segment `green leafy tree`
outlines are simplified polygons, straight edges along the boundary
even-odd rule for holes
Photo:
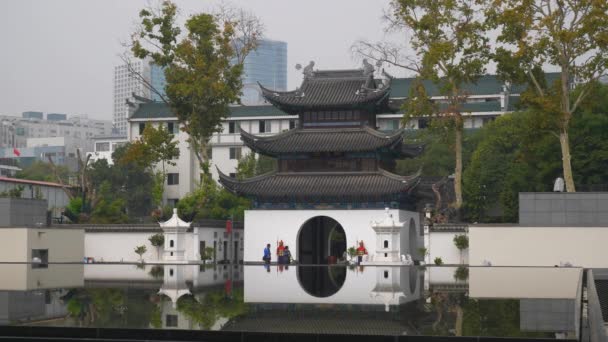
[[[160,250],[164,245],[165,241],[165,237],[162,233],[158,233],[153,235],[147,239],[150,241],[151,245],[155,247],[157,250],[157,259],[160,259]]]
[[[576,190],[572,168],[570,142],[570,124],[574,114],[593,87],[594,82],[608,70],[608,41],[604,27],[608,27],[608,2],[592,0],[562,1],[536,0],[492,0],[486,10],[487,16],[493,27],[499,30],[498,42],[506,44],[496,50],[495,58],[499,73],[507,79],[517,83],[527,80],[531,84],[530,91],[522,97],[534,108],[536,114],[544,129],[551,131],[559,140],[563,173],[568,193]],[[557,67],[560,79],[550,84],[542,71],[545,64]],[[574,93],[572,85],[576,82],[578,90]]]
[[[276,170],[276,159],[267,156],[261,155],[257,155],[251,152],[241,158],[238,162],[236,173],[238,179],[245,179],[249,178],[266,173]]]
[[[467,219],[474,222],[489,222],[497,220],[504,222],[516,222],[518,215],[518,192],[523,191],[550,191],[553,179],[557,176],[560,162],[557,158],[558,152],[552,141],[552,137],[547,133],[534,128],[534,114],[527,112],[517,112],[499,117],[495,121],[484,126],[480,131],[480,141],[472,155],[471,159],[464,176],[464,190],[467,197],[465,209]],[[487,213],[500,208],[500,218],[487,217]]]
[[[155,206],[161,206],[166,176],[166,165],[170,165],[175,166],[176,164],[173,160],[179,158],[178,141],[174,139],[174,136],[163,124],[155,125],[147,123],[141,136],[135,141],[129,144],[119,160],[119,164],[123,165],[136,164],[140,167],[147,170],[154,175],[154,184],[152,190],[152,197]],[[160,164],[160,171],[155,171],[155,167]]]
[[[143,253],[144,255],[147,251],[147,249],[145,245],[140,245],[142,246],[137,246],[134,250],[135,253],[139,255],[141,263],[142,261],[143,263]]]
[[[204,261],[213,259],[213,257],[215,250],[213,247],[207,246],[209,247],[205,247],[205,248],[202,255],[201,254],[201,259],[204,260]]]
[[[177,206],[179,215],[188,221],[199,219],[226,219],[231,217],[235,220],[244,220],[244,211],[251,208],[251,204],[249,200],[243,197],[237,196],[220,187],[214,182],[208,182],[194,191],[185,196],[179,201]]]
[[[463,155],[463,119],[462,107],[468,96],[465,85],[475,83],[478,78],[483,75],[490,56],[484,18],[480,16],[484,1],[453,0],[455,1],[393,0],[388,11],[389,30],[399,31],[404,30],[409,34],[409,44],[415,56],[406,56],[399,48],[387,43],[378,43],[374,44],[361,41],[354,44],[353,49],[358,55],[396,66],[414,72],[417,76],[404,107],[406,112],[403,119],[405,125],[414,117],[435,117],[434,124],[443,127],[446,132],[453,132],[454,170],[455,179],[454,184],[456,199],[455,207],[460,208],[463,202],[462,189]],[[434,103],[429,99],[427,86],[423,80],[431,80],[445,100]]]
[[[56,178],[53,173],[54,172],[52,166],[48,163],[40,161],[34,161],[32,164],[24,168],[16,174],[16,177],[22,179],[35,180],[40,181],[55,182]],[[70,177],[70,173],[66,166],[56,166],[57,172],[60,178],[66,180]]]
[[[249,32],[249,39],[243,39],[244,34],[237,37],[235,29],[239,24],[239,20],[228,20],[227,18],[206,13],[195,14],[186,20],[184,35],[176,20],[177,6],[169,1],[164,1],[160,10],[142,9],[140,13],[141,24],[138,31],[133,35],[131,51],[136,58],[151,58],[155,64],[165,68],[166,84],[164,100],[178,118],[183,131],[188,134],[191,148],[198,160],[200,168],[205,175],[203,182],[210,181],[209,170],[208,145],[213,134],[222,130],[221,123],[228,113],[228,106],[239,101],[242,85],[243,59],[257,44],[257,31]],[[241,42],[235,45],[235,41]]]
[[[21,198],[24,188],[23,186],[18,186],[6,191],[0,192],[0,197],[19,198]]]
[[[125,212],[126,203],[123,198],[117,198],[112,190],[112,186],[109,181],[104,181],[99,188],[98,200],[91,213],[90,222],[93,223],[103,224],[114,223],[128,223],[129,219]]]
[[[412,117],[428,116],[433,113],[442,126],[454,132],[454,141],[453,145],[455,158],[454,185],[456,199],[455,208],[460,208],[463,202],[462,189],[463,155],[462,151],[463,141],[463,119],[462,107],[468,96],[464,86],[473,83],[484,74],[489,60],[485,24],[478,11],[482,7],[474,2],[465,0],[445,1],[395,0],[392,4],[394,16],[411,34],[410,44],[416,55],[416,67],[411,69],[416,71],[419,79],[432,80],[438,88],[441,95],[445,96],[445,103],[430,104],[424,85],[421,81],[415,88],[416,92],[408,101],[404,118],[405,123]]]

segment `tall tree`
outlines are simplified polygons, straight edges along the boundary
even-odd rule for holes
[[[546,123],[547,128],[554,132],[560,143],[563,173],[567,191],[575,192],[575,185],[572,168],[569,132],[570,123],[575,112],[583,100],[590,92],[593,82],[606,73],[608,63],[608,2],[595,0],[491,0],[486,11],[490,23],[499,30],[498,42],[505,44],[496,50],[497,71],[516,83],[527,79],[532,86],[533,95],[526,99],[534,105]],[[559,71],[559,79],[552,84],[547,84],[541,69],[547,65],[555,66]],[[574,95],[573,90],[575,82],[580,90]]]
[[[253,27],[251,31],[236,30],[239,26],[238,18],[203,13],[192,15],[185,23],[186,34],[182,36],[182,30],[176,22],[177,6],[169,1],[164,1],[158,12],[147,8],[140,11],[141,24],[138,31],[132,37],[132,54],[138,58],[151,58],[154,63],[165,68],[165,75],[167,80],[165,101],[177,117],[183,129],[189,136],[189,142],[203,173],[209,178],[209,169],[208,144],[214,133],[222,131],[221,121],[227,116],[229,104],[238,103],[242,85],[241,79],[244,58],[256,45],[261,33],[261,27]],[[237,32],[250,35],[248,40],[237,36]]]
[[[454,188],[456,197],[455,207],[460,208],[463,202],[462,185],[463,159],[462,155],[463,135],[463,123],[462,106],[466,101],[468,94],[464,85],[475,83],[478,78],[485,73],[489,57],[488,40],[486,36],[486,26],[480,12],[483,0],[474,1],[466,0],[394,0],[391,4],[393,23],[409,32],[411,49],[416,53],[404,67],[417,73],[418,78],[406,104],[405,122],[412,117],[434,115],[437,122],[454,132],[455,174]],[[432,80],[445,100],[435,103],[429,101],[424,80]]]
[[[177,165],[173,160],[179,157],[178,141],[174,140],[174,136],[163,124],[159,124],[156,128],[152,123],[147,123],[142,134],[139,139],[129,144],[125,152],[121,157],[119,163],[126,166],[130,163],[135,163],[148,170],[154,175],[155,184],[153,190],[153,196],[154,204],[158,206],[162,205],[162,198],[164,191],[164,185],[167,173],[166,170],[166,165]],[[159,171],[154,170],[160,164],[161,167]]]

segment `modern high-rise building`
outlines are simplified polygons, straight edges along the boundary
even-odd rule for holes
[[[166,78],[165,80],[164,68],[163,68],[152,63],[150,65],[150,82],[152,86],[156,91],[151,91],[151,99],[158,102],[162,100],[161,94],[163,97],[165,94]]]
[[[150,98],[150,91],[135,74],[136,73],[141,75],[145,78],[147,82],[151,82],[151,67],[148,61],[136,60],[132,62],[132,70],[130,70],[127,64],[120,65],[115,67],[114,76],[114,102],[113,121],[114,127],[121,135],[126,135],[127,131],[128,107],[126,101],[133,98],[133,94],[144,97]]]
[[[243,92],[242,101],[246,104],[260,104],[264,102],[258,82],[266,87],[280,91],[285,91],[287,88],[287,43],[282,41],[269,40],[265,39],[260,41],[259,46],[246,57],[244,64],[243,87]]]

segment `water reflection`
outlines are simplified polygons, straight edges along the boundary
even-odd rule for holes
[[[0,324],[21,324],[75,327],[93,327],[290,332],[348,333],[357,334],[389,334],[524,337],[575,337],[578,330],[582,270],[573,268],[529,269],[508,268],[392,267],[371,266],[361,267],[335,266],[331,267],[303,266],[175,265],[154,266],[116,265],[51,265],[46,269],[34,269],[28,264],[0,264],[0,307],[7,307],[6,314],[0,315]]]
[[[300,266],[296,268],[297,270],[297,277],[302,288],[310,295],[321,298],[331,296],[340,290],[344,284],[347,271],[345,266],[322,267],[310,266]]]

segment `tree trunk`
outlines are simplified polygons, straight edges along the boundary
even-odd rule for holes
[[[462,336],[463,332],[464,311],[460,305],[456,305],[455,310],[456,314],[455,329],[455,336]]]
[[[462,171],[463,167],[462,160],[462,148],[463,136],[462,119],[457,119],[455,134],[455,173],[454,188],[456,199],[456,209],[460,209],[463,203],[462,190]]]
[[[567,127],[561,129],[559,137],[561,149],[562,157],[563,173],[567,192],[576,192],[574,183],[572,170],[571,163],[571,159],[569,143],[569,137]]]

